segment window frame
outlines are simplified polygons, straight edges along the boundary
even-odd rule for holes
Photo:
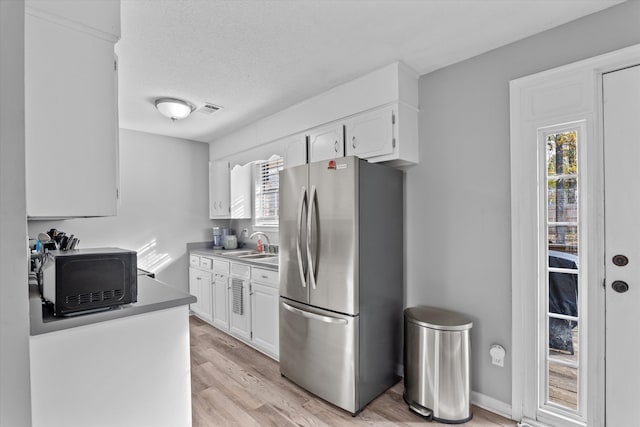
[[[272,180],[273,175],[278,177],[279,173],[284,167],[284,157],[275,154],[265,160],[254,161],[255,172],[254,170],[254,206],[253,225],[255,229],[260,229],[273,230],[279,228],[279,178]],[[265,211],[265,198],[264,194],[270,194],[272,203],[276,205],[275,210],[275,214],[267,215]],[[263,165],[273,163],[275,164],[263,171]],[[273,185],[275,183],[277,188],[265,189],[269,184]],[[267,189],[267,193],[263,192]]]

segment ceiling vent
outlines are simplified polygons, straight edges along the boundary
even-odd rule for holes
[[[209,115],[210,115],[223,108],[221,107],[211,103],[206,103],[201,107],[196,110],[196,111],[202,114]]]

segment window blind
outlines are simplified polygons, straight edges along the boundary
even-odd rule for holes
[[[255,226],[278,226],[279,196],[279,177],[278,172],[283,169],[283,158],[276,156],[272,156],[269,160],[256,162],[257,169],[255,187]]]

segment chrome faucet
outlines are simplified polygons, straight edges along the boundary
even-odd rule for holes
[[[258,236],[263,235],[266,240],[266,245],[267,247],[270,246],[270,240],[268,236],[264,232],[258,231],[259,232],[255,232],[250,235],[249,238],[252,239],[256,236]],[[264,249],[263,250],[264,252]]]

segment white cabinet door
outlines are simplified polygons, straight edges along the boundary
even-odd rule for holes
[[[257,347],[277,358],[279,353],[279,315],[278,310],[279,292],[277,288],[253,282],[251,288],[251,308],[252,340],[253,344]]]
[[[393,106],[389,106],[383,108],[357,115],[349,119],[346,123],[346,140],[345,142],[347,155],[355,155],[361,158],[366,158],[391,154],[396,146],[394,131],[396,113]]]
[[[189,268],[189,293],[193,295],[197,298],[197,302],[191,305],[190,307],[193,312],[207,319],[211,320],[211,293],[212,273],[195,268]]]
[[[201,278],[198,274],[200,270],[193,268],[189,268],[189,293],[197,298],[196,302],[190,305],[190,309],[194,312],[199,312],[199,305],[201,301],[201,289],[202,285]]]
[[[247,340],[251,339],[251,310],[249,290],[250,281],[232,277],[231,280],[231,288],[229,291],[229,325],[231,333]],[[233,287],[236,287],[235,292]]]
[[[253,196],[253,163],[249,163],[243,166],[235,165],[230,172],[230,207],[232,219],[248,219],[252,218]]]
[[[117,76],[113,42],[74,28],[55,22],[58,18],[46,19],[25,14],[25,123],[27,214],[31,217],[73,217],[108,216],[117,214],[118,182],[117,172],[118,150]]]
[[[230,285],[228,276],[220,273],[214,273],[213,294],[213,324],[224,330],[229,330],[229,295]]]
[[[307,136],[303,133],[288,137],[281,140],[284,147],[284,169],[293,167],[307,163]]]
[[[230,179],[229,162],[225,161],[216,161],[214,162],[210,162],[209,166],[210,218],[230,218],[230,213],[229,201],[230,197]]]
[[[201,300],[199,304],[199,312],[200,316],[209,321],[213,321],[212,314],[212,289],[213,287],[212,274],[208,272],[201,272],[202,281],[201,290]]]
[[[328,125],[315,128],[309,131],[309,162],[312,162],[335,158],[344,157],[344,128],[342,123],[333,123]]]

